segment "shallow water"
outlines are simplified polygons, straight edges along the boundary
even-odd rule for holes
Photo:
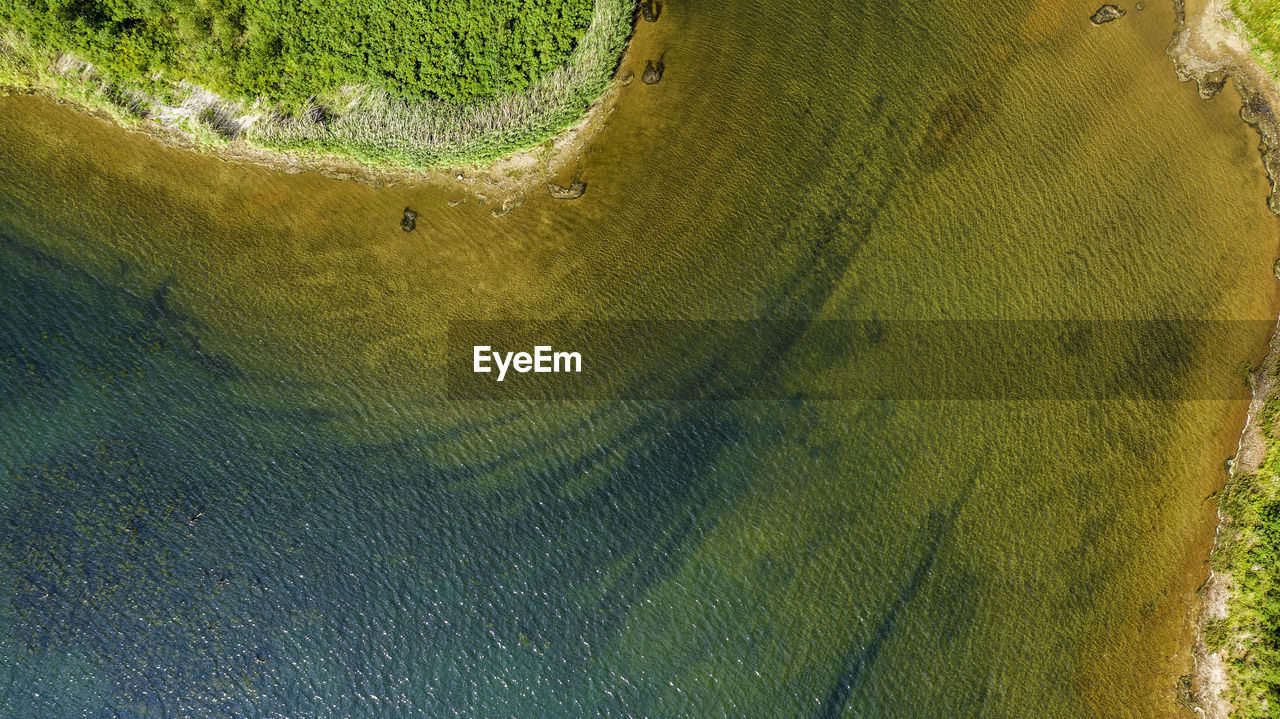
[[[776,385],[783,400],[490,402],[448,400],[447,335],[450,320],[594,319],[980,320],[1193,318],[1261,320],[1248,330],[1182,337],[1181,351],[1257,359],[1277,308],[1271,268],[1280,243],[1252,133],[1237,118],[1234,94],[1205,103],[1177,80],[1163,53],[1174,19],[1162,2],[1096,29],[1079,3],[936,5],[670,3],[657,24],[641,23],[624,69],[661,55],[668,71],[657,87],[633,82],[577,164],[589,192],[572,203],[535,195],[501,219],[457,189],[369,186],[237,165],[169,149],[35,97],[0,99],[1,452],[7,477],[0,503],[5,649],[0,655],[0,715],[41,717],[796,716],[1173,716],[1177,678],[1190,671],[1190,623],[1214,517],[1210,501],[1245,410],[1240,378],[1225,370],[1197,402],[806,399],[806,387],[858,398],[856,355],[822,332],[787,337],[775,365],[725,365],[670,344],[633,355],[633,368],[671,367],[672,392],[718,374]],[[1142,364],[1144,345],[1117,346],[1098,376]],[[397,220],[406,204],[419,211],[418,231],[403,234]]]

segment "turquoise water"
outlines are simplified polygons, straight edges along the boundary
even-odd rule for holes
[[[1190,671],[1191,622],[1215,516],[1210,498],[1234,445],[1247,396],[1234,363],[1258,358],[1276,310],[1271,266],[1280,244],[1253,138],[1226,97],[1207,103],[1176,81],[1162,50],[1174,26],[1162,4],[1097,30],[1073,3],[971,5],[673,4],[638,30],[623,71],[662,55],[668,71],[658,86],[633,83],[576,161],[589,193],[570,203],[535,194],[502,219],[454,186],[369,186],[230,164],[161,146],[36,97],[0,99],[0,458],[1,717],[632,717],[1175,716],[1177,678]],[[1236,320],[1092,350],[1098,377],[1135,377],[1152,367],[1194,401],[929,399],[928,391],[881,396],[862,386],[866,324],[980,320]],[[458,320],[590,319],[606,329],[589,338],[662,399],[532,402],[449,400],[449,330]],[[782,320],[767,362],[725,362],[718,341],[621,345],[609,320]],[[676,399],[713,381],[754,389],[736,402]],[[1079,371],[1068,341],[1027,371]],[[940,367],[982,370],[990,359],[963,353],[927,358]],[[1209,357],[1229,360],[1212,374],[1178,372]],[[397,226],[406,204],[421,212],[414,234]]]

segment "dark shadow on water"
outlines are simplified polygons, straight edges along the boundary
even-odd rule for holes
[[[976,483],[976,476],[961,492],[945,512],[935,511],[930,513],[924,532],[926,543],[924,552],[911,575],[873,631],[869,640],[850,648],[841,661],[841,673],[819,708],[810,715],[814,719],[838,719],[843,713],[856,686],[877,658],[885,643],[892,635],[899,620],[931,574],[944,541],[964,507]]]

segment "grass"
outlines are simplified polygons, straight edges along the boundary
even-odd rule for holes
[[[143,100],[122,86],[100,78],[86,65],[65,60],[58,54],[34,46],[25,35],[10,28],[0,29],[0,83],[10,86],[27,87],[45,91],[60,98],[70,100],[94,109],[107,112],[123,124],[130,124],[148,115],[150,110]]]
[[[1231,10],[1240,20],[1244,27],[1254,54],[1273,76],[1280,77],[1280,5],[1273,0],[1231,0]]]

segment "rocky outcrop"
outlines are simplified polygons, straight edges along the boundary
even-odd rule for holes
[[[548,183],[547,188],[551,196],[556,199],[567,200],[572,200],[577,199],[584,194],[587,186],[585,182],[575,180],[568,188],[554,183]]]
[[[644,20],[648,22],[656,22],[661,12],[662,8],[660,3],[655,2],[655,0],[644,0],[640,6],[641,14]]]
[[[335,118],[334,114],[330,108],[324,105],[317,105],[310,106],[305,113],[307,119],[314,124],[327,127]]]
[[[641,77],[643,83],[647,85],[654,85],[661,81],[665,69],[664,62],[658,61],[655,66],[654,61],[650,60],[646,62],[646,67]]]
[[[524,196],[505,198],[500,208],[493,209],[490,213],[494,218],[500,218],[505,216],[523,204]]]
[[[400,225],[403,231],[408,232],[413,231],[416,226],[416,219],[418,213],[407,207],[404,210]]]
[[[1127,13],[1115,5],[1111,4],[1106,4],[1099,8],[1091,17],[1091,22],[1095,25],[1101,25],[1121,18]]]

